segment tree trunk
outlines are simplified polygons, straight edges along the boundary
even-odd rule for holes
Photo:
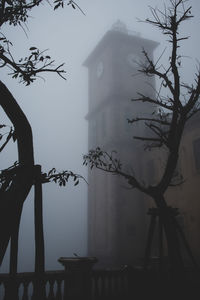
[[[159,215],[163,224],[167,242],[168,252],[170,263],[171,274],[174,279],[181,279],[184,273],[184,266],[182,257],[181,252],[179,239],[178,235],[174,221],[175,216],[172,213],[172,212],[167,205],[163,195],[158,196],[160,197],[155,197],[154,199],[158,208],[159,208]]]
[[[1,264],[9,242],[10,238],[16,230],[15,225],[20,218],[22,210],[23,204],[30,190],[33,183],[34,165],[33,151],[32,132],[30,125],[26,117],[14,98],[4,84],[0,80],[0,104],[3,109],[8,117],[11,121],[14,126],[15,131],[17,140],[18,148],[18,153],[19,165],[16,169],[12,182],[8,190],[4,191],[0,190],[0,264]]]

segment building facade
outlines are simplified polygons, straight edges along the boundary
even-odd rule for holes
[[[191,250],[196,261],[200,264],[200,183],[200,113],[196,113],[191,119],[189,119],[185,127],[180,145],[179,156],[174,176],[172,180],[173,185],[168,188],[165,194],[165,198],[169,206],[178,208],[179,214],[177,220],[183,232],[190,249]],[[144,155],[142,162],[142,176],[147,183],[153,185],[159,182],[163,172],[166,159],[165,153],[163,149],[154,149]],[[159,255],[158,226],[157,226],[153,241],[152,247],[151,256],[157,257]],[[191,266],[192,262],[181,237],[180,240],[183,257],[186,263]],[[154,207],[155,205],[152,199],[146,202],[148,207]],[[167,255],[167,249],[165,246],[165,255]]]

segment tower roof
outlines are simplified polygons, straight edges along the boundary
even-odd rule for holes
[[[119,20],[113,24],[112,28],[108,31],[106,33],[99,42],[94,49],[89,55],[83,64],[84,66],[88,67],[103,49],[106,45],[110,44],[114,41],[118,40],[120,37],[120,39],[122,43],[128,40],[134,42],[135,45],[142,45],[143,48],[147,48],[152,50],[156,48],[159,44],[159,43],[149,39],[143,38],[140,35],[140,33],[132,31],[129,31],[124,23]]]

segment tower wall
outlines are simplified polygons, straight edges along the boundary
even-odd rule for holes
[[[139,124],[134,126],[128,125],[127,118],[137,117],[140,112],[145,113],[152,113],[155,108],[153,106],[138,102],[131,102],[131,98],[136,97],[138,91],[151,97],[154,93],[154,88],[150,89],[149,86],[155,87],[155,82],[153,77],[147,79],[142,75],[133,76],[137,71],[138,65],[132,61],[134,57],[142,61],[142,48],[146,48],[151,58],[153,57],[153,50],[158,44],[154,42],[137,36],[130,35],[125,31],[110,30],[105,35],[84,63],[88,67],[89,85],[89,109],[87,117],[88,123],[89,149],[99,146],[107,151],[116,150],[126,172],[134,172],[139,180],[141,176],[142,145],[133,139],[133,135],[139,135],[144,133],[144,126]],[[130,188],[129,184],[123,179],[94,169],[88,173],[89,184],[88,193],[88,249],[89,255],[97,256],[102,264],[113,265],[134,264],[140,261],[144,253],[146,209],[143,194]]]

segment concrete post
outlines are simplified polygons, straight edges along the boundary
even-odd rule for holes
[[[97,262],[97,258],[93,257],[61,257],[57,260],[65,267],[66,277],[65,276],[64,290],[64,300],[78,300],[85,299],[90,300],[91,298],[91,273],[93,265]]]

